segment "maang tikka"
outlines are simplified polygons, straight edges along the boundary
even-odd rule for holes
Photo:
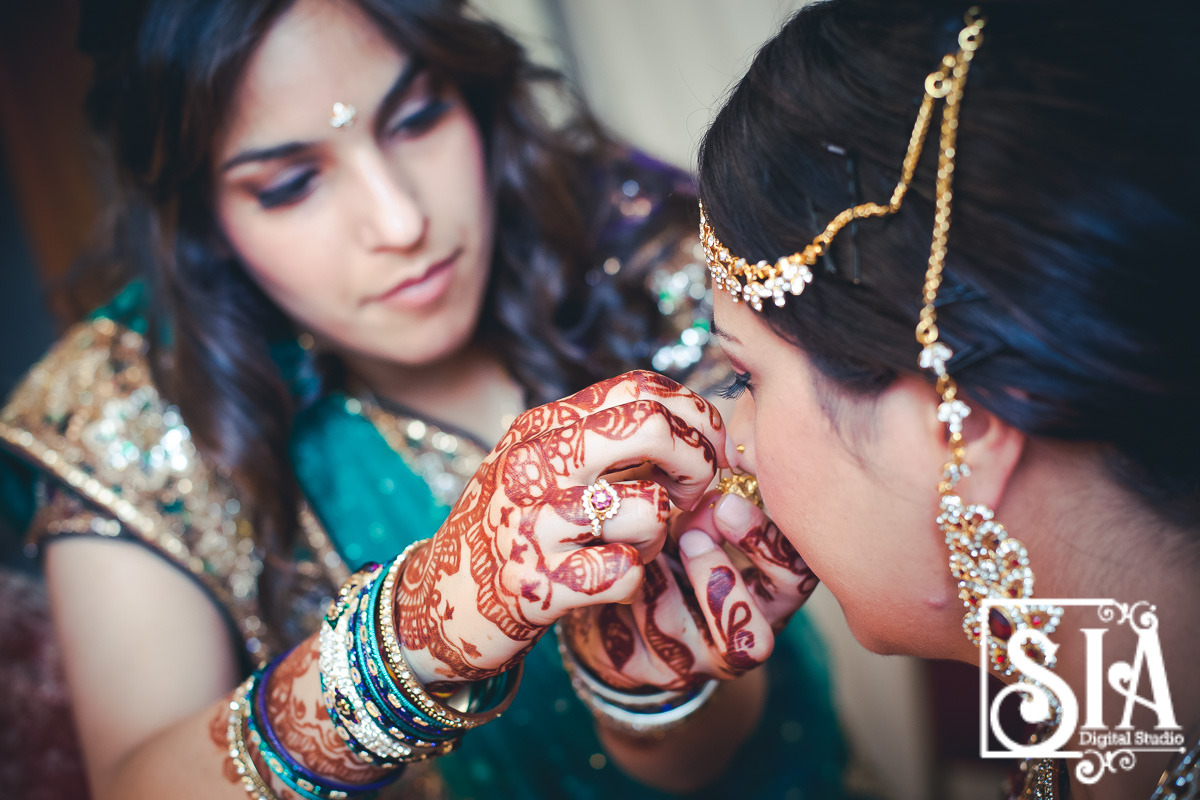
[[[933,372],[940,401],[936,417],[947,426],[950,455],[939,483],[940,507],[936,521],[950,551],[949,565],[966,611],[962,627],[973,644],[981,646],[986,625],[990,668],[1009,676],[1014,671],[1007,644],[1018,629],[1031,628],[1049,634],[1061,623],[1062,608],[1024,602],[983,610],[983,600],[1026,601],[1032,597],[1034,577],[1027,548],[1009,534],[988,505],[964,503],[955,490],[959,480],[971,473],[965,460],[964,421],[972,410],[958,395],[956,383],[946,369],[954,353],[939,338],[935,305],[945,263],[952,202],[959,112],[970,63],[981,43],[986,20],[975,7],[966,13],[966,26],[958,34],[958,51],[944,56],[937,70],[925,77],[925,92],[902,165],[901,176],[887,205],[865,202],[840,212],[805,249],[776,260],[751,263],[731,253],[717,238],[701,206],[700,237],[715,289],[729,292],[734,302],[746,302],[760,312],[768,299],[781,308],[790,297],[799,296],[814,278],[812,268],[840,230],[855,220],[891,215],[900,209],[914,175],[937,102],[942,102],[934,229],[916,336],[921,347],[919,367]],[[1052,668],[1056,663],[1052,645],[1044,649],[1033,640],[1025,645],[1025,653],[1036,662]]]

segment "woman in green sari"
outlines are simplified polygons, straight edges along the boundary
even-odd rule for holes
[[[738,498],[701,497],[725,457],[723,425],[708,401],[653,373],[606,377],[644,365],[711,391],[726,371],[708,348],[708,311],[690,215],[691,187],[673,171],[616,147],[582,111],[557,128],[546,123],[532,96],[537,85],[554,85],[503,32],[466,14],[459,3],[151,2],[135,22],[84,26],[97,68],[89,110],[115,153],[123,196],[114,252],[133,282],[95,316],[71,329],[19,387],[0,416],[15,511],[46,547],[48,590],[95,797],[354,796],[372,791],[465,797],[638,796],[701,791],[740,796],[833,796],[840,776],[840,752],[818,649],[799,619],[800,648],[775,647],[774,636],[813,589],[811,574],[757,509]],[[774,648],[787,676],[775,681],[756,668]],[[808,736],[807,760],[783,757],[783,743]],[[744,554],[739,571],[712,538],[731,540]],[[388,717],[388,686],[414,701]],[[561,649],[544,632],[565,617]],[[462,734],[511,703],[504,717]]]

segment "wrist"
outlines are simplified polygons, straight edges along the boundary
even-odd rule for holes
[[[568,644],[561,624],[558,629],[560,655],[575,693],[601,725],[610,730],[631,738],[646,739],[661,739],[667,732],[680,726],[707,703],[715,691],[719,681],[710,679],[682,689],[635,692],[614,688],[604,682],[580,662]]]

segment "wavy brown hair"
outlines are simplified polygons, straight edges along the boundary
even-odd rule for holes
[[[271,343],[294,335],[289,320],[256,286],[225,242],[214,218],[211,176],[212,145],[223,124],[248,58],[292,0],[135,0],[122,16],[105,4],[86,8],[80,44],[94,56],[97,71],[88,102],[92,122],[112,150],[121,193],[111,253],[124,281],[137,275],[149,286],[153,360],[161,391],[179,407],[202,453],[234,481],[273,568],[287,563],[300,495],[286,452],[295,409],[292,396],[270,354]],[[633,308],[614,301],[614,286],[587,279],[607,256],[626,256],[666,228],[691,219],[690,189],[678,194],[677,173],[639,170],[575,99],[558,74],[530,63],[521,47],[496,25],[468,15],[460,0],[345,0],[358,6],[398,48],[459,89],[483,132],[497,219],[491,279],[478,332],[502,357],[532,403],[549,401],[630,365],[648,336],[653,307]],[[634,233],[614,236],[610,195],[635,173],[663,203]],[[550,124],[536,95],[547,87],[566,99],[570,112],[563,123]],[[618,276],[625,283],[642,279],[635,269]]]

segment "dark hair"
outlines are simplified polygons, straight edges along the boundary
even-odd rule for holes
[[[154,288],[153,324],[170,336],[151,337],[160,389],[180,410],[201,450],[236,482],[271,565],[283,565],[295,528],[299,493],[286,452],[294,411],[292,398],[269,354],[271,342],[294,334],[282,312],[258,289],[224,241],[213,216],[210,177],[211,151],[245,66],[259,42],[294,0],[127,0],[130,24],[112,24],[107,4],[96,4],[85,18],[80,44],[93,52],[96,72],[88,103],[93,124],[112,147],[121,184],[121,215],[114,229],[114,252],[123,265]],[[644,324],[621,324],[609,287],[599,290],[586,279],[608,255],[625,256],[671,222],[686,218],[682,197],[668,200],[672,212],[647,221],[634,237],[611,236],[610,196],[637,170],[568,91],[557,73],[531,64],[519,44],[493,24],[468,15],[461,0],[354,0],[355,5],[401,50],[459,89],[482,130],[498,215],[491,278],[478,335],[500,354],[533,403],[560,397],[614,371],[647,333]],[[549,123],[535,94],[547,87],[562,94],[570,111],[562,124]],[[637,281],[636,270],[624,270],[620,280]],[[667,195],[675,186],[644,187]]]
[[[998,0],[982,5],[988,22],[970,71],[961,113],[946,279],[939,296],[939,330],[956,355],[949,367],[964,392],[996,416],[1030,435],[1101,443],[1118,478],[1175,522],[1194,527],[1200,517],[1200,446],[1196,255],[1199,124],[1194,91],[1200,72],[1194,37],[1196,4]],[[864,200],[886,201],[896,183],[927,76],[955,48],[967,3],[889,0],[832,0],[804,7],[759,53],[704,137],[700,159],[700,193],[714,230],[731,251],[750,260],[774,259],[803,248],[839,211]],[[869,398],[902,373],[918,372],[915,328],[932,233],[937,141],[936,120],[907,200],[894,217],[864,221],[842,231],[803,295],[763,313],[776,333],[801,347],[824,375],[844,392]]]

